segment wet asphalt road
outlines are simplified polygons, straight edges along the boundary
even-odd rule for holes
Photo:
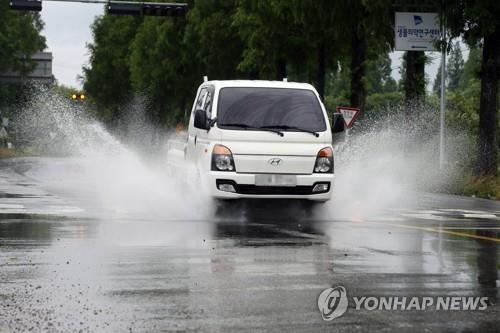
[[[301,207],[287,202],[250,202],[231,206],[202,218],[141,218],[92,212],[84,198],[78,198],[68,190],[54,190],[26,172],[42,163],[35,160],[3,160],[0,166],[0,332],[249,332],[498,332],[500,312],[498,282],[499,258],[500,202],[433,194],[419,194],[413,204],[400,207],[388,207],[368,217],[357,214],[355,209],[332,217],[321,206],[311,218]],[[344,315],[329,322],[323,320],[317,306],[318,295],[327,287],[344,285],[349,296],[488,296],[489,307],[483,311],[415,311],[355,310],[352,301]]]

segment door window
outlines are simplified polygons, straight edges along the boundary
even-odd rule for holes
[[[193,112],[199,109],[204,109],[207,115],[207,119],[211,119],[212,101],[213,103],[214,88],[212,87],[203,87],[200,91],[196,103],[196,107],[195,107]]]

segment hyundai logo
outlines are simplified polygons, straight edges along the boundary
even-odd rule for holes
[[[268,160],[268,163],[272,165],[273,166],[281,166],[279,165],[283,164],[283,160],[280,158],[272,158]]]

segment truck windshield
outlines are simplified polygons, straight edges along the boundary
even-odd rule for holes
[[[326,125],[323,113],[317,97],[312,91],[304,89],[272,88],[229,87],[220,90],[218,102],[217,117],[218,127],[228,129],[245,129],[252,128],[257,129],[262,127],[267,128],[271,128],[276,127],[283,131],[303,131],[320,132],[326,130]]]

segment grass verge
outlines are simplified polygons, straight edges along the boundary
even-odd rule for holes
[[[500,199],[500,177],[495,176],[491,176],[479,177],[470,175],[466,177],[464,184],[463,193],[464,195],[473,196],[490,199],[496,200]]]

